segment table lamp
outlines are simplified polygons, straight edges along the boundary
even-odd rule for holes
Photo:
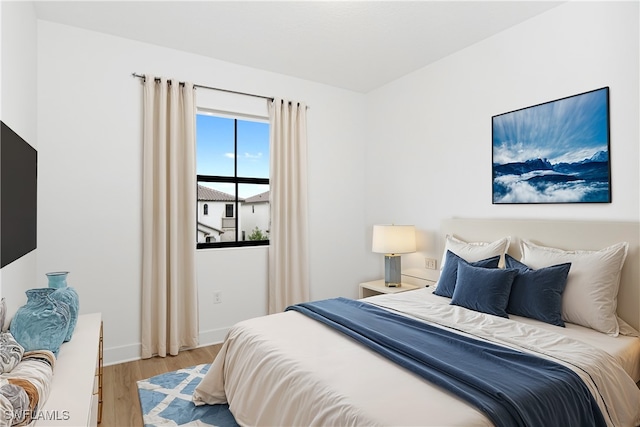
[[[411,225],[392,225],[374,225],[373,229],[372,248],[373,253],[385,253],[385,286],[390,287],[397,287],[401,286],[401,257],[399,254],[416,252],[415,226]]]

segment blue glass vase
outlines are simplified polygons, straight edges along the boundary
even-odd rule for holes
[[[68,286],[66,279],[69,272],[53,272],[49,273],[46,273],[49,288],[56,290],[51,295],[52,298],[68,304],[70,315],[70,320],[64,341],[67,342],[71,339],[77,323],[79,308],[79,297],[74,288]]]
[[[55,300],[50,296],[57,290],[52,287],[26,290],[27,300],[26,304],[18,309],[11,322],[10,331],[16,340],[26,351],[37,350],[48,350],[57,355],[60,346],[64,341],[69,325],[70,315],[68,305],[61,301]]]
[[[66,277],[67,279],[68,272],[51,272],[46,274],[48,281],[48,288],[63,288],[67,287]]]

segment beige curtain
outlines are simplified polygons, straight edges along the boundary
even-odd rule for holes
[[[269,254],[269,281],[268,304],[269,313],[281,312],[289,305],[309,300],[307,173],[307,145],[306,104],[275,99],[269,105],[270,129],[270,200],[271,218]]]
[[[196,223],[195,121],[195,104],[192,84],[156,78],[146,75],[144,85],[143,163],[142,325],[142,358],[149,358],[155,355],[164,357],[168,354],[175,355],[183,348],[195,347],[198,342],[197,290],[195,269]]]

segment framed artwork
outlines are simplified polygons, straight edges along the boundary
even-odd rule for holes
[[[609,153],[610,146],[609,87],[599,89],[498,115],[492,117],[492,152],[493,204],[572,203],[611,203],[611,179]]]

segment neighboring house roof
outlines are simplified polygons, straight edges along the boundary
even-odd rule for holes
[[[250,197],[245,199],[245,203],[254,203],[265,202],[269,202],[269,191],[262,193]]]
[[[223,234],[225,232],[224,231],[200,222],[197,222],[197,230],[206,234],[210,234],[213,232],[215,232],[219,234]]]
[[[226,193],[204,186],[198,185],[197,194],[198,201],[235,201],[235,196],[230,194]],[[240,202],[244,202],[244,199],[240,198],[238,199]]]

